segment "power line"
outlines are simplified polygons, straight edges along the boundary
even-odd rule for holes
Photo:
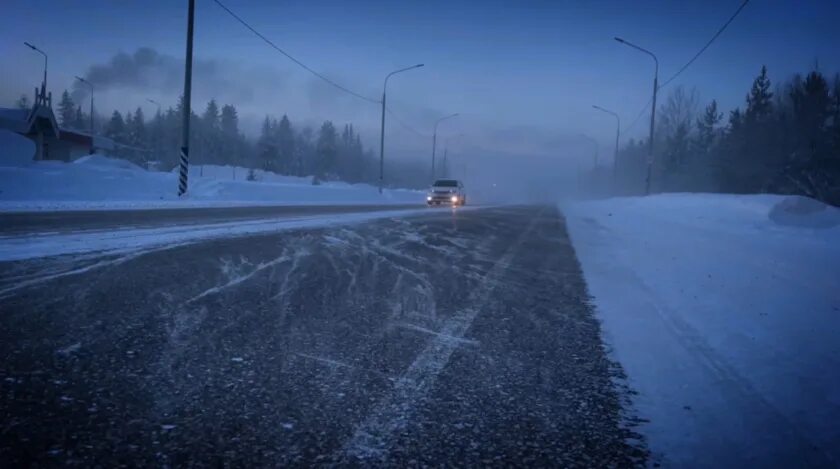
[[[335,82],[314,70],[309,67],[279,47],[236,14],[219,0],[212,0],[240,23],[265,42],[270,46],[304,69],[332,86],[357,98],[375,104],[380,104],[381,101],[364,96],[349,89]]]
[[[722,33],[747,5],[750,0],[744,0],[738,8],[726,22],[712,37],[689,61],[672,76],[662,84],[659,88],[663,88],[671,82],[692,64]]]
[[[690,60],[673,75],[660,85],[658,86],[657,90],[660,90],[669,84],[698,59],[736,18],[751,0],[744,0],[736,10],[717,32],[712,37]],[[631,123],[622,130],[622,134],[632,130],[649,108],[653,99],[652,95]]]
[[[422,133],[418,131],[400,119],[390,108],[386,107],[386,112],[395,120],[405,129],[418,136],[424,138],[430,138],[430,136]]]
[[[632,130],[635,126],[645,114],[648,109],[649,109],[652,102],[652,96],[647,102],[641,109],[637,115],[631,123],[621,130],[621,133],[624,134]]]

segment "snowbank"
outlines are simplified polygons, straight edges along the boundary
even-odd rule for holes
[[[563,206],[575,247],[602,323],[605,340],[626,371],[631,386],[640,393],[634,402],[639,416],[651,420],[640,427],[655,455],[669,466],[715,467],[726,466],[833,466],[840,463],[840,305],[840,210],[800,197],[681,194],[587,202]]]
[[[234,205],[364,204],[388,204],[423,203],[423,192],[408,190],[387,190],[380,195],[377,188],[365,184],[327,183],[313,186],[310,178],[292,177],[257,171],[257,181],[246,181],[248,169],[216,166],[190,167],[190,189],[186,197],[178,198],[176,194],[178,177],[176,172],[164,172],[148,171],[127,161],[99,155],[89,155],[71,163],[47,161],[18,166],[0,166],[0,210],[44,210],[142,208]],[[6,153],[4,146],[0,153]]]
[[[35,146],[34,142],[27,138],[8,130],[0,129],[0,167],[7,166],[26,166],[31,164],[35,155]]]

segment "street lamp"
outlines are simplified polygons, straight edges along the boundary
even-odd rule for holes
[[[155,140],[155,146],[154,150],[156,156],[162,147],[161,136],[161,127],[160,129],[162,119],[161,108],[161,104],[153,99],[147,98],[148,102],[153,104],[157,106],[157,111],[154,122],[153,131],[156,137]]]
[[[380,150],[380,165],[379,188],[379,193],[381,194],[383,190],[384,176],[384,136],[385,124],[386,102],[386,94],[388,81],[391,76],[399,73],[418,68],[423,67],[425,64],[418,64],[416,65],[397,70],[390,73],[385,77],[383,88],[381,121]]]
[[[147,101],[157,106],[157,113],[160,114],[161,110],[161,104],[153,99],[147,98]]]
[[[459,115],[458,112],[450,115],[445,116],[437,120],[435,123],[433,135],[433,142],[432,163],[431,168],[432,180],[434,180],[436,176],[435,169],[435,164],[436,142],[436,134],[438,125],[443,121],[450,118],[455,117]]]
[[[79,76],[75,76],[76,79],[90,87],[90,137],[91,139],[90,154],[94,154],[94,88],[92,84],[87,80]]]
[[[620,118],[618,114],[614,112],[596,105],[593,105],[593,108],[609,114],[616,118],[617,125],[613,166],[613,182],[614,190],[616,185],[617,175],[617,162],[619,147],[620,125]]]
[[[24,42],[25,45],[31,49],[43,55],[45,60],[44,65],[44,76],[42,84],[42,93],[41,93],[45,98],[46,94],[47,72],[48,58],[47,54],[43,51],[35,46],[27,42]]]
[[[655,71],[653,85],[653,94],[650,125],[649,136],[649,152],[647,162],[647,168],[645,186],[645,194],[648,195],[650,191],[651,172],[654,155],[653,147],[654,143],[654,131],[655,117],[656,101],[658,86],[658,68],[659,66],[657,57],[651,52],[647,50],[618,37],[613,38],[619,42],[649,55],[655,61]]]
[[[448,145],[450,140],[452,139],[456,139],[462,137],[463,137],[464,133],[461,133],[456,135],[448,137],[445,141],[444,159],[443,163],[444,169],[446,172],[445,176],[449,177],[448,176],[448,168],[449,170],[447,157],[448,151]]]

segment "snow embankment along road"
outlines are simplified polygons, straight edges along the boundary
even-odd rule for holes
[[[840,462],[840,297],[840,210],[806,198],[767,195],[747,196],[682,194],[632,198],[620,198],[564,205],[570,233],[600,319],[605,340],[627,373],[630,386],[639,392],[634,402],[638,416],[651,421],[640,426],[653,452],[668,465],[713,467],[726,466],[835,466]]]
[[[89,155],[70,163],[55,161],[24,161],[20,158],[12,158],[8,155],[26,147],[28,140],[20,136],[0,134],[0,211],[12,211],[177,208],[224,206],[287,205],[343,205],[425,203],[423,191],[387,188],[381,195],[376,187],[365,184],[351,184],[334,181],[313,185],[311,177],[285,176],[259,170],[254,171],[255,181],[247,180],[249,169],[226,166],[191,166],[189,178],[190,183],[188,195],[179,198],[176,194],[178,176],[176,172],[148,171],[128,161],[99,155]]]
[[[420,207],[412,209],[392,210],[376,210],[353,212],[333,212],[311,215],[297,215],[211,223],[173,224],[151,228],[135,228],[57,232],[4,236],[0,236],[0,261],[17,261],[36,258],[70,254],[93,253],[108,254],[141,252],[146,250],[171,247],[215,238],[245,236],[293,229],[314,228],[334,225],[359,223],[379,219],[439,213],[443,210]],[[451,210],[454,218],[458,212],[482,207],[461,207]]]

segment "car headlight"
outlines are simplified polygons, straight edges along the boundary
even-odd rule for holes
[[[427,196],[427,201],[431,201],[432,199],[432,197],[431,196]]]
[[[455,203],[458,201],[458,197],[456,196],[452,196],[451,199],[452,202]]]

